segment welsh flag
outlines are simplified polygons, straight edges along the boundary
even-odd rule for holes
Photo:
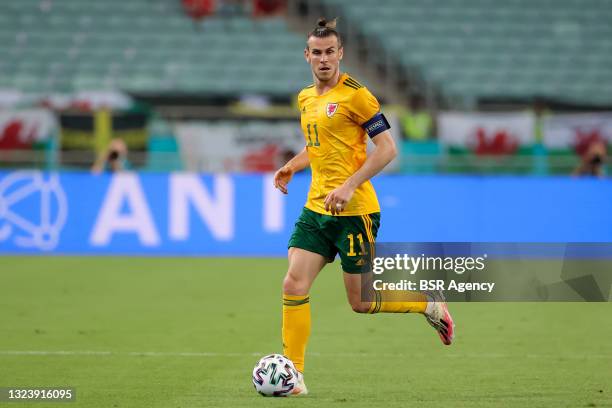
[[[51,111],[44,109],[29,109],[25,110],[12,110],[0,112],[0,150],[27,149],[46,143],[58,130],[57,120]]]
[[[571,150],[579,153],[592,142],[598,140],[603,140],[610,144],[612,143],[612,112],[604,112],[601,113],[556,114],[547,116],[543,119],[543,142],[546,147],[551,150]]]
[[[528,112],[510,113],[493,113],[479,112],[475,113],[455,112],[444,112],[439,115],[438,130],[440,142],[455,152],[463,152],[486,156],[499,156],[516,154],[522,147],[531,147],[535,141],[534,131],[535,125],[535,118],[533,114]]]

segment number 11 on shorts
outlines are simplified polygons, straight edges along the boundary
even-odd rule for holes
[[[361,250],[360,250],[359,254],[355,253],[354,246],[354,233],[353,235],[352,233],[347,235],[347,236],[349,240],[349,252],[346,254],[349,256],[363,256],[364,254],[363,250],[365,247],[363,238],[362,233],[358,233],[357,236]]]

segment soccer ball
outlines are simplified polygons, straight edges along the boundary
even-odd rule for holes
[[[272,396],[277,397],[286,396],[291,393],[298,381],[298,373],[292,361],[283,355],[277,354],[271,354],[260,359],[253,369],[252,378],[254,386],[257,392],[264,396]]]

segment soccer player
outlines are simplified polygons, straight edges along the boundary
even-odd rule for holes
[[[293,174],[311,165],[312,179],[306,204],[296,224],[288,245],[288,270],[283,283],[283,313],[282,334],[284,354],[292,360],[299,371],[299,384],[293,392],[298,395],[308,393],[303,379],[305,351],[310,332],[311,318],[308,292],[315,279],[324,266],[339,253],[348,300],[355,313],[422,313],[438,333],[444,344],[451,345],[454,333],[453,322],[441,293],[414,293],[413,301],[391,301],[377,291],[373,301],[364,301],[361,296],[362,249],[364,245],[375,241],[380,222],[380,210],[375,191],[369,180],[396,157],[396,148],[389,130],[390,126],[382,113],[377,99],[362,85],[348,74],[339,72],[343,54],[341,39],[335,28],[335,21],[320,19],[316,28],[308,34],[304,56],[311,67],[314,83],[299,92],[298,101],[306,147],[275,173],[274,186],[286,195]],[[366,137],[370,137],[376,148],[366,156]]]

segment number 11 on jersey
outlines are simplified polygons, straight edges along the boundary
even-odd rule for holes
[[[319,139],[318,131],[317,129],[317,125],[315,122],[312,126],[315,136],[315,141],[313,145],[311,134],[311,125],[309,122],[307,125],[307,130],[309,142],[307,146],[310,147],[316,147],[320,146]]]

